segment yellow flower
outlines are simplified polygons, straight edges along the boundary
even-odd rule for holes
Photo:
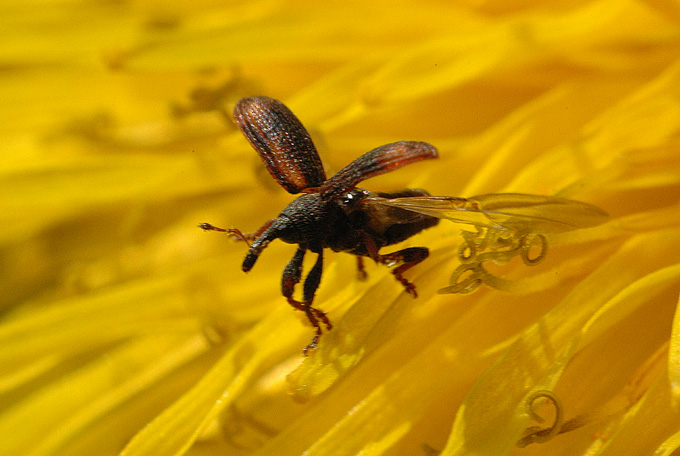
[[[671,454],[680,447],[680,317],[676,316],[680,275],[680,10],[674,1],[497,2],[431,2],[171,2],[65,2],[5,5],[1,75],[3,156],[0,162],[2,265],[0,335],[0,437],[3,453],[27,455],[328,455]],[[464,254],[470,254],[471,226],[446,220],[407,241],[405,245],[430,247],[430,258],[406,273],[420,294],[414,301],[384,267],[367,264],[368,281],[357,281],[353,256],[327,252],[315,306],[326,311],[334,326],[308,358],[301,355],[313,332],[300,312],[294,311],[280,294],[280,274],[295,248],[280,242],[271,243],[248,276],[240,271],[246,245],[195,227],[202,221],[254,231],[293,198],[276,185],[232,123],[229,113],[239,97],[265,94],[284,101],[310,130],[329,175],[373,147],[399,140],[425,140],[439,148],[440,160],[421,162],[361,184],[374,191],[421,186],[436,195],[465,196],[505,193],[548,195],[589,203],[611,214],[586,229],[544,234],[546,250],[530,242],[524,254],[542,261],[534,266],[515,258],[484,264],[485,282],[472,294],[444,293]],[[558,211],[549,215],[578,223],[583,214]]]

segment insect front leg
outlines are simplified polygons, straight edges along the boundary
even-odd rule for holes
[[[404,272],[426,259],[429,255],[429,250],[425,247],[411,247],[392,253],[379,256],[379,262],[389,267],[402,263],[402,264],[391,271],[395,277],[405,288],[405,290],[415,298],[417,294],[415,285],[402,276]]]
[[[275,219],[271,219],[256,231],[251,233],[242,233],[239,229],[233,228],[228,228],[228,229],[217,227],[211,224],[207,223],[203,223],[199,224],[199,227],[207,231],[215,231],[227,233],[231,237],[237,240],[246,242],[248,245],[265,231],[274,223]]]
[[[324,312],[311,306],[315,293],[319,286],[323,267],[323,252],[320,250],[315,264],[305,280],[303,289],[304,309],[308,318],[316,329],[316,333],[311,342],[303,351],[306,355],[309,349],[315,349],[317,345],[322,332],[321,326],[319,320],[325,324],[327,330],[332,329],[332,325]]]
[[[304,311],[304,304],[294,300],[292,296],[294,291],[295,285],[300,282],[302,271],[302,263],[307,249],[298,246],[296,253],[286,266],[283,273],[281,287],[283,296],[287,298],[288,301],[295,309]]]
[[[313,307],[312,304],[315,292],[319,285],[322,271],[322,254],[320,253],[314,266],[306,278],[303,289],[303,302],[299,302],[293,298],[294,289],[296,284],[300,282],[302,273],[302,265],[306,249],[300,246],[284,270],[282,278],[282,294],[295,309],[303,311],[306,315],[311,324],[315,329],[315,335],[310,344],[303,350],[304,354],[307,354],[308,350],[316,348],[316,346],[322,333],[322,329],[320,321],[324,323],[329,331],[332,326],[325,313]]]

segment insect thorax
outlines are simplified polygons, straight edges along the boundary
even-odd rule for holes
[[[342,212],[335,204],[323,201],[317,192],[300,196],[287,205],[279,215],[277,221],[282,222],[279,237],[284,242],[308,246],[312,250],[317,250],[325,246],[325,241],[339,217],[343,216]]]

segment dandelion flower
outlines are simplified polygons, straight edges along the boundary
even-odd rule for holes
[[[2,264],[0,332],[0,439],[7,455],[328,455],[673,454],[680,446],[680,321],[677,314],[680,268],[680,11],[673,2],[594,0],[548,5],[538,2],[334,2],[324,5],[299,2],[54,2],[5,6],[1,81],[4,154],[0,162]],[[607,211],[608,218],[583,229],[546,233],[538,265],[515,258],[485,264],[486,281],[470,293],[445,293],[473,229],[446,219],[403,244],[430,247],[430,257],[406,274],[420,294],[414,301],[383,267],[367,264],[368,281],[357,281],[353,256],[326,252],[324,276],[314,302],[335,324],[308,358],[301,355],[313,331],[280,294],[280,274],[295,247],[272,242],[249,275],[240,271],[245,245],[195,227],[204,220],[253,232],[293,198],[275,184],[233,124],[230,112],[238,98],[264,94],[284,101],[309,129],[329,175],[373,147],[400,140],[426,141],[438,147],[440,157],[361,183],[372,191],[424,188],[434,195],[467,197],[516,193],[576,200]],[[579,213],[558,215],[578,223]]]

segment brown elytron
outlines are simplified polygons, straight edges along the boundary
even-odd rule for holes
[[[253,241],[241,267],[245,273],[251,270],[260,254],[274,238],[297,245],[298,249],[283,271],[282,282],[282,294],[294,308],[304,312],[315,330],[315,335],[305,351],[315,348],[322,333],[322,323],[330,330],[332,326],[323,311],[311,306],[322,275],[324,248],[357,255],[360,274],[364,274],[361,259],[365,256],[388,266],[398,266],[391,271],[408,293],[417,297],[415,286],[402,276],[405,271],[427,258],[429,252],[426,247],[411,247],[387,254],[378,254],[382,247],[398,243],[429,227],[438,224],[438,218],[404,209],[381,204],[381,201],[398,198],[427,197],[429,193],[420,189],[407,189],[390,193],[375,193],[355,187],[361,181],[399,168],[410,163],[438,157],[436,149],[426,142],[402,141],[381,146],[365,153],[327,180],[320,158],[308,132],[294,114],[282,102],[261,96],[241,99],[234,108],[234,119],[239,128],[261,158],[272,177],[290,194],[306,193],[293,201],[274,219],[267,222],[256,232],[247,235],[236,229],[222,229],[206,223],[199,225],[202,229],[225,232],[240,240]],[[293,297],[294,287],[301,281],[303,258],[308,250],[317,254],[316,262],[304,281],[302,302]]]

